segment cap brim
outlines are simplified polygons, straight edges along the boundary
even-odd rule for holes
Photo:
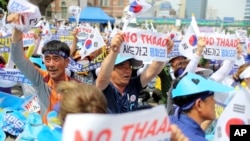
[[[132,57],[126,57],[122,56],[119,54],[118,54],[116,59],[115,64],[116,65],[120,64],[128,60],[130,61],[132,66],[134,67],[138,67],[142,66],[143,62],[139,60],[137,60]]]
[[[229,92],[234,90],[234,88],[230,86],[227,86],[215,81],[207,79],[199,75],[191,73],[187,73],[178,83],[176,87],[172,89],[172,98],[180,96],[185,96],[194,94],[207,91],[215,92],[219,92],[224,93]]]
[[[207,78],[208,77],[213,73],[213,70],[199,67],[197,67],[195,71],[195,73],[203,76]]]
[[[181,55],[179,56],[175,56],[170,58],[168,62],[171,63],[175,58],[182,57],[186,59],[186,57]]]

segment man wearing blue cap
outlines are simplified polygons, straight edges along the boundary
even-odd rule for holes
[[[111,49],[108,55],[102,63],[101,68],[98,74],[96,81],[96,86],[103,90],[108,102],[108,106],[109,110],[113,113],[122,113],[137,110],[138,102],[138,96],[140,92],[148,83],[151,80],[162,70],[166,62],[161,62],[155,61],[149,65],[149,67],[138,76],[131,78],[132,72],[131,66],[140,65],[137,61],[130,57],[120,57],[119,51],[120,46],[112,46],[113,45],[121,45],[123,41],[123,37],[122,33],[119,33],[112,39],[111,44]],[[167,52],[171,52],[173,46],[173,42],[169,40],[167,47],[168,48]]]
[[[206,141],[205,137],[205,133],[200,126],[203,121],[207,120],[211,120],[215,119],[215,107],[214,92],[218,92],[225,93],[232,91],[234,88],[222,84],[218,82],[207,79],[199,75],[192,73],[187,73],[173,82],[172,96],[174,103],[178,106],[173,116],[170,116],[170,120],[172,124],[176,124],[180,128],[184,134],[186,136],[192,141]]]

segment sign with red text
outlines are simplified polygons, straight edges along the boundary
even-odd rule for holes
[[[204,58],[208,59],[221,60],[236,60],[237,54],[237,47],[239,43],[238,39],[234,36],[232,35],[212,34],[207,33],[204,37],[205,37],[206,41],[206,48],[204,48],[203,52]],[[185,41],[187,42],[182,42],[182,44],[180,44],[179,49],[181,53],[189,58],[193,56],[197,50],[198,38],[197,36],[193,34],[188,34],[190,35],[184,35],[189,39]]]
[[[123,56],[131,56],[139,60],[143,60],[160,61],[164,62],[167,61],[167,45],[169,41],[167,34],[159,33],[146,30],[132,28],[128,28],[128,29],[124,34],[124,41],[121,46],[120,50],[120,54]]]
[[[223,60],[236,60],[237,54],[237,46],[239,45],[239,41],[238,40],[235,36],[231,35],[210,34],[209,34],[208,33],[205,37],[207,42],[206,48],[205,48],[203,53],[204,57],[204,58],[208,59]]]
[[[170,124],[164,105],[161,105],[148,110],[143,110],[134,112],[119,114],[69,114],[66,118],[64,126],[63,135],[63,141],[163,141],[170,140],[170,132],[169,128]]]
[[[20,22],[16,23],[17,22],[9,24],[14,28],[18,29],[23,32],[28,32],[31,28],[35,26],[40,19],[41,18],[41,14],[39,8],[35,5],[29,2],[30,1],[22,0],[10,0],[8,3],[7,8],[9,13],[16,13],[20,14],[19,19]]]
[[[34,33],[30,31],[26,33],[23,33],[23,47],[27,47],[30,46],[35,45],[34,34]]]

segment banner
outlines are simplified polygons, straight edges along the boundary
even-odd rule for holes
[[[120,50],[120,54],[123,56],[131,56],[139,60],[146,60],[159,61],[166,62],[167,60],[167,45],[169,41],[167,34],[159,33],[151,31],[133,28],[128,28],[128,30],[124,32],[124,41],[121,46]]]
[[[170,128],[169,130],[170,123],[165,107],[161,105],[148,110],[143,110],[139,111],[120,114],[113,115],[111,114],[86,114],[88,113],[82,114],[71,114],[67,115],[64,126],[63,135],[63,141],[166,141],[170,140]]]

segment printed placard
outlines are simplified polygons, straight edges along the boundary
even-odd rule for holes
[[[30,46],[35,45],[34,34],[35,33],[30,31],[27,33],[23,33],[23,47],[27,47]]]
[[[124,41],[121,46],[120,51],[121,55],[124,56],[131,56],[139,60],[146,60],[159,61],[166,62],[167,58],[167,47],[166,47],[169,41],[167,34],[159,33],[140,29],[132,28],[128,28],[128,29],[124,34]]]
[[[63,135],[63,141],[77,140],[78,141],[104,141],[102,140],[109,141],[163,141],[170,140],[170,132],[169,128],[170,124],[165,108],[163,105],[147,110],[145,110],[127,113],[121,114],[112,115],[108,114],[69,114],[66,118],[64,126]]]

